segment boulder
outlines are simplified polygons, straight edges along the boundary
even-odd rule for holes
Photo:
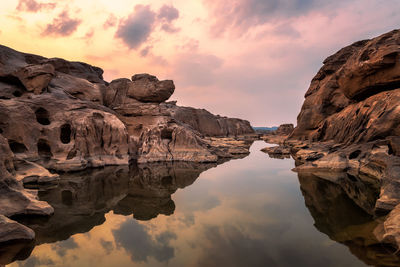
[[[137,74],[132,77],[132,83],[129,87],[127,94],[130,97],[132,97],[142,102],[153,102],[160,103],[168,100],[173,93],[175,89],[174,84],[172,80],[168,80],[160,81],[154,76],[147,74]]]

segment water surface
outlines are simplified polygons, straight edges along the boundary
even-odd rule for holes
[[[370,256],[358,243],[349,242],[353,233],[348,226],[369,224],[370,218],[356,207],[337,189],[320,181],[300,178],[301,186],[297,174],[291,171],[294,166],[293,159],[272,159],[258,150],[267,145],[263,142],[255,142],[251,148],[251,154],[245,158],[233,160],[217,166],[213,164],[200,165],[184,163],[172,166],[168,164],[149,165],[136,169],[125,170],[121,167],[106,168],[82,175],[71,174],[64,176],[59,188],[41,192],[40,198],[49,201],[55,208],[56,214],[47,221],[26,222],[37,234],[37,244],[29,258],[24,261],[14,262],[13,266],[223,266],[364,266]],[[331,208],[330,200],[337,202],[339,198],[341,204],[336,208]],[[336,242],[330,238],[341,241],[347,245]],[[326,201],[324,195],[332,196]],[[346,212],[351,212],[352,216],[347,216]]]

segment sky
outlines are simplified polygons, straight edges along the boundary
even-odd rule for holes
[[[137,73],[151,73],[160,79],[173,79],[176,87],[172,100],[177,100],[178,105],[204,108],[215,114],[249,120],[253,126],[272,126],[284,123],[295,123],[311,79],[322,65],[323,60],[341,48],[356,41],[374,37],[396,28],[400,28],[400,0],[394,0],[176,0],[172,1],[118,0],[98,0],[94,1],[72,0],[3,0],[0,12],[0,44],[24,52],[37,54],[47,57],[59,57],[75,61],[82,61],[103,68],[106,81],[124,77],[128,78]]]

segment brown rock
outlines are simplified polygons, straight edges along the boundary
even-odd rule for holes
[[[29,229],[29,228],[9,219],[2,215],[0,215],[0,244],[2,243],[9,242],[15,240],[23,240],[32,241],[35,237],[33,230]]]
[[[203,134],[207,136],[220,137],[229,136],[233,136],[249,134],[253,134],[255,133],[249,122],[244,120],[232,118],[223,117],[214,115],[204,109],[197,109],[189,107],[181,107],[173,105],[170,107],[170,111],[173,118],[183,123],[190,125],[194,129]]]
[[[153,102],[160,103],[166,101],[173,93],[175,89],[174,84],[172,80],[168,80],[160,81],[154,76],[147,74],[137,74],[132,77],[132,83],[128,90],[127,95],[128,97],[132,97],[140,101],[145,102]]]
[[[298,118],[297,126],[293,133],[291,138],[309,139],[315,141],[335,140],[342,143],[365,142],[384,138],[392,135],[397,137],[400,133],[397,126],[400,119],[400,113],[397,108],[400,95],[400,78],[398,74],[400,70],[400,63],[398,59],[400,36],[400,31],[395,30],[370,40],[361,41],[344,48],[324,61],[324,65],[313,79],[305,96],[306,98]]]
[[[24,67],[19,70],[15,74],[25,87],[27,91],[32,92],[35,94],[39,94],[43,92],[44,89],[46,89],[54,75],[54,70],[55,71],[53,66],[49,64],[45,64],[41,65],[29,65]]]
[[[279,126],[275,133],[278,135],[289,135],[293,132],[294,128],[293,124],[283,124]]]

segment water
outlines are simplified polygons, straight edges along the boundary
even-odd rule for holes
[[[55,206],[56,214],[46,222],[40,221],[25,222],[37,232],[37,245],[28,259],[15,262],[10,266],[209,266],[362,266],[371,258],[375,258],[375,250],[367,250],[355,240],[360,236],[365,237],[368,233],[359,233],[359,227],[354,230],[354,225],[370,225],[371,219],[356,207],[334,186],[322,181],[301,179],[301,190],[298,175],[290,170],[295,166],[292,159],[272,159],[258,150],[267,145],[263,142],[255,142],[251,148],[251,154],[246,158],[233,160],[217,166],[184,164],[171,166],[167,164],[151,165],[147,168],[128,170],[136,175],[135,182],[124,174],[127,170],[118,167],[92,172],[78,177],[64,176],[60,187],[41,193],[40,197]],[[340,198],[340,204],[335,210],[328,201]],[[336,243],[332,238],[347,244]],[[349,217],[345,212],[352,212]]]

